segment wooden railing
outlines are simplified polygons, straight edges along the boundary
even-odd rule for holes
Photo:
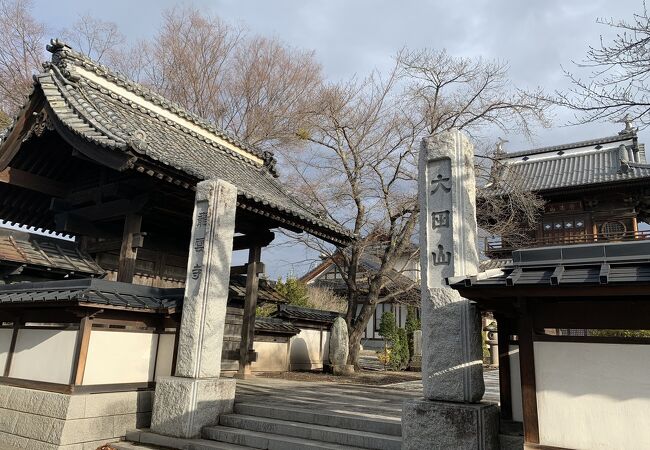
[[[484,238],[484,251],[488,256],[510,252],[519,248],[530,248],[561,245],[585,244],[598,242],[600,243],[629,241],[650,239],[650,230],[644,230],[642,231],[631,231],[618,234],[614,237],[607,237],[601,234],[589,234],[561,236],[552,236],[528,240],[518,238],[516,243],[508,242],[507,238],[504,242],[501,238],[495,237],[488,237]]]

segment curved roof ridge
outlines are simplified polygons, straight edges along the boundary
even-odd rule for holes
[[[188,110],[176,102],[171,101],[160,94],[141,84],[128,79],[126,76],[103,65],[74,50],[59,39],[52,39],[50,44],[45,48],[53,54],[52,59],[53,64],[62,61],[71,60],[84,69],[92,71],[97,75],[163,108],[171,113],[191,122],[209,132],[214,134],[230,143],[239,147],[264,160],[274,155],[269,151],[262,151],[227,132],[218,128],[213,124]]]
[[[552,146],[542,147],[526,150],[514,152],[507,152],[497,157],[499,160],[517,157],[562,150],[606,144],[616,142],[623,141],[636,138],[636,132],[621,134],[594,139],[563,144]]]

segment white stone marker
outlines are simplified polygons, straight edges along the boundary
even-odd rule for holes
[[[495,405],[479,403],[484,393],[480,315],[475,306],[446,285],[446,277],[477,274],[478,268],[478,253],[476,245],[475,177],[473,147],[468,138],[456,129],[423,140],[420,152],[419,169],[419,182],[422,314],[422,375],[424,399],[405,402],[402,415],[403,435],[403,449],[442,448],[471,449],[489,449],[497,445],[498,411]]]
[[[476,246],[475,180],[473,147],[469,139],[456,130],[423,140],[420,156],[419,196],[420,208],[420,242],[425,251],[421,251],[421,265],[423,353],[423,382],[425,398],[461,402],[479,402],[484,393],[480,317],[476,309],[445,283],[447,277],[476,274],[478,270],[478,254]]]
[[[207,180],[197,185],[185,291],[179,339],[175,377],[160,377],[156,383],[151,429],[156,433],[185,438],[199,437],[203,426],[217,424],[219,414],[232,411],[235,391],[235,380],[220,378],[222,350],[234,232],[237,190],[233,185],[221,180]]]
[[[347,324],[342,317],[337,317],[334,322],[330,330],[329,345],[329,359],[332,366],[333,375],[350,375],[354,373],[354,366],[346,364],[349,354],[349,340]]]

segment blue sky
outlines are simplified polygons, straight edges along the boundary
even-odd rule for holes
[[[509,62],[509,73],[514,85],[524,88],[541,87],[549,91],[568,87],[561,68],[573,69],[572,62],[583,58],[589,45],[598,45],[600,36],[612,36],[608,27],[596,23],[597,18],[630,18],[643,7],[640,0],[580,0],[566,1],[554,0],[529,2],[512,0],[442,1],[329,0],[325,1],[255,0],[205,0],[188,3],[168,0],[122,0],[102,1],[58,0],[55,5],[51,1],[35,0],[35,16],[49,26],[48,34],[55,37],[60,29],[70,25],[81,14],[88,14],[116,23],[130,41],[154,36],[161,22],[161,12],[176,5],[191,4],[203,11],[218,15],[226,21],[244,25],[253,33],[278,37],[289,45],[315,51],[328,79],[340,80],[390,66],[392,56],[402,47],[446,49],[453,55],[503,60]],[[528,142],[520,136],[503,136],[510,141],[505,148],[512,150],[563,143],[614,134],[622,128],[620,124],[609,123],[575,127],[564,126],[570,118],[569,113],[558,111],[553,128],[538,130],[533,142]],[[264,258],[269,274],[273,277],[292,271],[298,275],[304,272],[316,256],[302,248],[282,246],[265,251]],[[647,133],[643,132],[640,139],[645,140]]]

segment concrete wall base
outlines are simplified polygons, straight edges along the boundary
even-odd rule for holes
[[[146,427],[150,422],[153,391],[123,392],[91,394],[64,394],[4,385],[0,385],[0,442],[7,447],[14,447],[19,449],[50,450],[93,450],[107,442],[114,442],[125,436],[127,431],[136,428]]]
[[[220,414],[233,412],[236,380],[231,378],[210,378],[200,379],[177,377],[162,377],[157,379],[151,425],[151,432],[163,435],[184,438],[198,438],[203,427],[217,424]]]
[[[499,413],[498,406],[493,403],[482,403],[468,404],[437,401],[421,400],[405,401],[402,413],[402,450],[432,449],[495,450],[499,449]]]

